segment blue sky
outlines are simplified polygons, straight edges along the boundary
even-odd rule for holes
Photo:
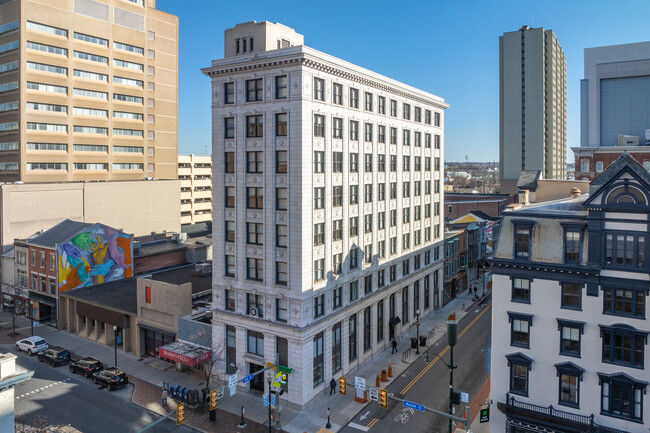
[[[211,152],[210,83],[199,69],[210,65],[210,60],[223,57],[223,31],[238,23],[252,20],[280,22],[304,35],[306,45],[444,98],[450,106],[445,115],[445,161],[487,161],[498,160],[499,130],[498,39],[504,32],[517,30],[522,24],[553,29],[567,57],[567,93],[568,148],[579,146],[579,82],[583,75],[583,49],[591,47],[644,41],[649,40],[650,1],[529,1],[411,1],[398,3],[393,1],[335,1],[325,2],[297,1],[157,0],[157,9],[179,16],[180,26],[179,91],[179,154]],[[567,160],[574,160],[570,149]]]

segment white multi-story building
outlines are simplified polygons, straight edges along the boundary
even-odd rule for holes
[[[248,22],[225,31],[225,56],[202,71],[212,80],[214,226],[213,297],[214,302],[213,339],[215,346],[225,345],[227,371],[245,375],[261,370],[268,361],[293,368],[281,399],[300,406],[319,394],[331,377],[349,373],[389,345],[391,339],[415,321],[418,310],[422,318],[441,306],[442,256],[442,208],[443,114],[448,106],[443,99],[302,45],[303,37],[281,24]],[[258,374],[245,388],[264,389],[264,378]]]
[[[199,155],[189,154],[189,155],[178,155],[178,177],[180,181],[181,191],[181,224],[192,224],[204,222],[212,220],[212,159],[210,155]]]
[[[520,210],[504,213],[498,242],[492,263],[493,277],[493,326],[491,356],[491,392],[494,405],[490,431],[513,433],[544,432],[603,433],[648,432],[650,405],[646,395],[649,377],[645,362],[648,357],[647,299],[650,289],[648,226],[650,219],[650,174],[628,154],[624,154],[591,183],[588,195],[574,192],[572,198],[525,206]]]

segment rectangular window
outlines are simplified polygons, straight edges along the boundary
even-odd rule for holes
[[[352,153],[349,155],[350,159],[350,172],[353,173],[357,173],[358,171],[358,158],[359,154],[357,153]]]
[[[385,240],[381,240],[383,241],[378,241],[378,257],[381,258],[385,258]],[[381,271],[382,279],[383,281],[383,271]]]
[[[264,238],[263,227],[263,223],[252,223],[248,222],[247,225],[247,243],[255,245],[263,245]],[[234,230],[234,222],[232,222],[233,228]],[[234,232],[233,235],[234,238]]]
[[[261,259],[247,258],[247,279],[255,281],[263,281],[263,260]],[[261,313],[260,316],[261,318]]]
[[[341,84],[333,83],[333,104],[340,105],[342,105],[343,91],[343,87]]]
[[[564,230],[564,260],[566,264],[573,263],[580,263],[581,241],[581,232],[569,230]]]
[[[646,296],[644,290],[639,290],[619,288],[603,287],[604,297],[604,304],[603,313],[619,316],[624,316],[641,318],[645,318],[645,300]]]
[[[338,253],[333,255],[333,259],[332,264],[333,268],[332,272],[336,275],[341,274],[342,270],[342,253]]]
[[[247,187],[247,199],[248,197],[247,204],[249,209],[263,209],[263,188],[259,187]]]
[[[234,82],[230,82],[228,83],[224,83],[224,104],[234,104],[235,102],[235,86]]]
[[[529,331],[530,326],[532,318],[516,315],[510,316],[511,328],[511,346],[521,347],[528,348],[530,344]]]
[[[234,139],[235,137],[235,128],[234,117],[226,117],[228,118],[224,118],[224,138],[227,139]]]
[[[350,204],[358,204],[358,185],[350,185]]]
[[[276,99],[288,99],[288,77],[285,75],[281,76],[276,76],[275,79]]]
[[[402,319],[403,323],[408,323],[409,321],[409,291],[408,287],[404,287],[402,290]]]
[[[395,100],[390,100],[390,116],[395,117],[397,117],[397,101]],[[391,144],[393,144],[392,142]]]
[[[512,278],[512,302],[519,302],[530,303],[530,280],[521,278]]]
[[[333,326],[332,331],[332,374],[342,369],[342,350],[341,325],[341,321]]]
[[[613,234],[607,233],[605,245],[605,264],[617,267],[626,267],[643,268],[645,265],[645,235],[623,234]]]
[[[263,162],[264,164],[263,152],[259,151],[260,152],[247,152],[247,173],[263,173]]]
[[[397,144],[397,128],[391,127],[390,130],[390,145]],[[392,157],[394,155],[391,155],[391,159]]]
[[[638,368],[644,368],[644,355],[647,336],[647,332],[639,331],[625,325],[621,326],[615,325],[611,327],[600,325],[600,329],[602,340],[602,362],[607,363],[623,365]]]
[[[235,236],[236,234],[235,228],[236,224],[234,221],[225,221],[225,241],[228,242],[235,242],[236,238]]]
[[[324,188],[314,188],[314,209],[324,209],[324,194],[325,196]]]
[[[403,119],[408,120],[410,120],[411,114],[410,116],[411,107],[409,104],[405,103],[403,105]]]
[[[441,116],[439,112],[435,112],[434,115],[434,126],[438,127],[441,126]]]
[[[288,169],[288,152],[286,151],[276,151],[276,173],[287,173]]]
[[[358,109],[359,107],[359,90],[354,88],[350,88],[350,95],[349,102],[350,108],[353,108]]]
[[[359,122],[357,121],[350,121],[350,140],[354,141],[358,141],[358,135],[359,131],[358,130],[359,126]]]
[[[383,125],[378,125],[378,143],[379,143],[385,144],[386,136],[385,138],[386,132],[386,127]],[[380,156],[384,157],[384,155],[380,155]]]
[[[373,94],[368,92],[365,92],[365,110],[368,111],[373,111]]]
[[[287,113],[278,113],[275,115],[276,125],[276,136],[287,136],[287,132],[288,118]]]
[[[324,86],[325,88],[325,83],[324,79],[314,78],[314,98],[315,100],[324,101],[325,99]]]
[[[324,173],[324,162],[325,152],[321,151],[315,151],[314,154],[314,173]]]
[[[279,247],[285,248],[287,247],[288,237],[288,227],[285,225],[276,225],[276,246]]]
[[[343,119],[334,117],[333,120],[333,125],[332,129],[333,133],[333,138],[342,139],[343,135],[342,127],[343,121]]]
[[[259,78],[260,79],[246,80],[246,102],[263,101],[263,79]]]
[[[380,269],[377,273],[377,286],[380,288],[385,286],[385,269]]]
[[[332,194],[332,206],[334,207],[338,207],[342,206],[342,193],[343,187],[341,186],[333,186],[332,189],[333,193]]]
[[[314,318],[317,318],[323,316],[325,312],[324,305],[325,307],[325,294],[317,296],[314,299]]]
[[[532,228],[516,227],[515,234],[515,258],[520,259],[528,260],[530,253],[530,237]]]
[[[235,311],[236,307],[236,303],[235,294],[234,290],[225,289],[224,294],[224,306],[225,310],[230,311]]]
[[[263,137],[263,115],[255,115],[251,116],[246,116],[247,122],[247,138]]]
[[[406,146],[410,146],[410,136],[411,138],[410,132],[412,131],[404,129],[406,130],[403,130],[403,145]]]
[[[248,330],[247,331],[247,352],[253,354],[260,356],[264,356],[264,333]]]
[[[318,224],[314,224],[314,246],[323,245],[325,241],[325,223],[316,223]]]
[[[359,266],[358,260],[359,254],[359,250],[357,247],[353,247],[350,251],[349,256],[349,262],[350,270],[357,269]],[[359,217],[355,217],[356,220]]]
[[[284,299],[276,299],[276,321],[280,322],[287,323],[288,319],[288,300]]]
[[[354,301],[358,299],[358,281],[356,280],[350,283],[349,287],[350,293],[349,291],[350,298],[350,302]]]
[[[510,364],[510,393],[526,396],[528,395],[528,378],[529,366],[524,364],[519,364],[512,362]]]
[[[324,259],[319,259],[314,261],[314,281],[320,281],[324,279],[325,278],[324,267]]]
[[[225,207],[230,208],[234,208],[235,206],[235,187],[225,187]]]
[[[67,38],[68,34],[67,30],[56,27],[50,26],[29,21],[27,21],[27,29],[47,33],[58,36],[62,36]],[[18,27],[19,21],[14,21],[4,25],[6,29],[5,31],[8,31]]]
[[[147,286],[145,288],[145,301],[147,304],[151,304],[151,287]]]
[[[333,290],[333,307],[334,309],[339,308],[342,306],[342,287],[338,287]]]
[[[370,306],[364,309],[363,317],[364,329],[364,351],[370,350],[372,346],[371,337],[371,311]]]
[[[334,220],[332,223],[332,237],[333,241],[343,240],[342,239],[342,220]]]
[[[566,283],[562,283],[561,308],[568,309],[581,310],[582,290],[582,284]]]
[[[349,330],[349,361],[357,360],[357,318],[355,314],[349,318],[348,324]]]
[[[630,380],[629,376],[621,374],[613,377],[604,375],[600,375],[601,391],[601,414],[619,418],[628,419],[635,422],[643,422],[643,397],[647,384],[646,382],[638,382]]]
[[[286,188],[276,188],[276,210],[287,210],[288,208],[288,189]]]
[[[325,123],[325,116],[321,115],[314,115],[314,136],[317,137],[324,137]]]
[[[373,138],[373,125],[369,123],[365,123],[364,126],[364,138],[366,142],[372,142]]]
[[[584,324],[574,324],[564,321],[560,322],[558,319],[560,331],[560,354],[570,356],[580,357],[581,347],[581,335]]]
[[[386,115],[386,98],[382,96],[379,96],[378,99],[378,114]]]

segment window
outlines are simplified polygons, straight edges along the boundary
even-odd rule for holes
[[[614,267],[630,267],[641,268],[645,267],[645,236],[633,234],[618,234],[607,233],[605,236],[605,265],[610,265]]]
[[[386,98],[382,96],[379,96],[378,99],[378,114],[386,115]]]
[[[234,117],[227,117],[229,118],[224,118],[224,138],[227,139],[231,139],[235,138],[235,128]]]
[[[323,209],[324,207],[324,188],[314,188],[314,209]]]
[[[288,208],[288,189],[286,188],[276,188],[276,210],[287,210]]]
[[[332,373],[339,371],[342,367],[342,352],[341,347],[342,343],[341,334],[341,321],[333,326],[332,331]]]
[[[288,155],[287,151],[276,151],[276,173],[287,173],[288,165]]]
[[[530,342],[529,333],[529,329],[532,324],[532,316],[521,314],[508,312],[509,319],[511,326],[511,346],[529,348]]]
[[[350,270],[352,270],[358,268],[359,266],[358,260],[359,252],[358,248],[355,246],[350,249],[349,256],[349,262]],[[358,220],[358,216],[353,219]]]
[[[391,237],[390,240],[390,254],[393,255],[397,253],[397,237]],[[392,266],[391,269],[392,271]]]
[[[225,289],[224,294],[224,306],[225,310],[230,311],[235,311],[236,307],[236,303],[235,294],[234,290]]]
[[[440,145],[441,139],[440,135],[435,135],[435,147],[436,149],[440,149]]]
[[[342,105],[343,87],[341,84],[333,83],[333,103],[337,105]]]
[[[26,46],[27,48],[52,54],[61,55],[67,57],[68,53],[67,49],[55,46],[38,43],[30,41],[27,41]]]
[[[403,156],[403,171],[408,172],[406,171],[410,171],[410,156],[406,155],[407,156]]]
[[[581,159],[580,164],[580,171],[583,172],[589,172],[590,160],[586,159]]]
[[[358,109],[359,107],[359,90],[354,88],[350,88],[349,103],[350,108],[354,108]]]
[[[320,281],[324,279],[325,278],[324,267],[324,259],[319,259],[314,261],[314,281]]]
[[[247,352],[253,354],[260,356],[264,356],[264,334],[256,331],[247,330]]]
[[[395,265],[391,265],[389,269],[389,272],[390,282],[394,282],[396,280],[397,276],[397,266]]]
[[[636,422],[643,422],[643,397],[647,386],[647,382],[638,381],[626,374],[621,373],[610,375],[599,373],[599,379],[601,386],[601,414],[619,418],[627,419]]]
[[[287,247],[288,233],[288,227],[285,225],[276,225],[276,246],[285,248]]]
[[[439,127],[441,122],[441,116],[439,112],[435,112],[434,115],[434,126]]]
[[[410,132],[412,131],[404,129],[406,130],[403,130],[403,145],[406,146],[410,146],[410,136],[411,138]]]
[[[620,316],[625,316],[641,318],[645,318],[645,301],[646,295],[644,290],[621,288],[603,287],[604,297],[604,304],[603,313]]]
[[[371,337],[371,311],[370,306],[364,309],[363,317],[364,329],[364,337],[363,342],[364,351],[370,350],[372,346]]]
[[[314,154],[314,173],[324,173],[324,160],[325,152],[321,151],[315,151]]]
[[[323,295],[316,296],[314,299],[314,318],[316,318],[320,317],[324,315],[325,297],[324,293]]]
[[[333,120],[333,138],[342,139],[343,133],[342,129],[343,119],[334,117]]]
[[[349,331],[349,361],[357,360],[357,318],[355,314],[349,318],[349,325],[348,323]]]
[[[230,82],[228,83],[224,83],[224,104],[234,104],[235,102],[235,91],[234,82]]]
[[[358,185],[350,185],[350,204],[358,204]]]
[[[369,214],[364,216],[364,233],[371,233],[372,231],[372,223],[373,221],[372,214]]]
[[[78,51],[74,51],[73,53],[73,57],[79,59],[83,60],[96,62],[101,63],[108,64],[108,58],[106,57],[92,54]]]
[[[247,243],[257,245],[263,245],[264,236],[263,229],[263,224],[259,223],[247,223]],[[234,230],[234,222],[232,222],[233,228]],[[233,237],[234,239],[234,232]]]
[[[358,281],[356,280],[350,283],[349,287],[350,293],[349,291],[350,298],[350,302],[351,302],[358,299]]]
[[[141,71],[145,70],[143,64],[126,61],[114,58],[113,61],[113,66],[116,67],[120,67],[133,70]]]
[[[235,206],[235,187],[225,187],[225,207],[230,208],[234,208]],[[250,195],[249,196],[249,201],[250,199]],[[250,190],[249,193],[250,194]]]
[[[332,240],[335,241],[339,241],[344,238],[343,237],[343,220],[336,220],[332,221]]]
[[[597,161],[595,165],[596,171],[598,173],[602,172],[603,170],[603,162],[601,161]]]
[[[352,153],[348,156],[350,156],[350,172],[353,173],[357,173],[358,171],[358,158],[359,154],[357,153]]]
[[[368,111],[373,111],[373,94],[368,92],[365,92],[365,110]]]
[[[411,114],[410,116],[410,111],[411,107],[409,104],[405,103],[403,105],[403,119],[408,120],[410,120]]]
[[[368,263],[372,263],[372,244],[371,244],[364,246],[364,254],[365,262]],[[371,276],[367,276],[366,279],[371,278]]]
[[[350,121],[350,140],[354,141],[358,141],[358,134],[359,122],[357,121]]]
[[[143,54],[144,51],[143,48],[123,43],[117,42],[113,42],[114,48],[117,49],[132,52],[138,54]],[[102,45],[108,45],[106,44],[108,43],[104,44]],[[75,36],[76,38],[76,33]]]
[[[410,197],[410,182],[403,182],[403,197],[406,198]]]
[[[364,138],[366,142],[372,142],[373,138],[373,125],[369,123],[365,123],[364,126]]]
[[[414,143],[415,147],[421,147],[421,136],[422,138],[421,132],[417,131],[415,132],[414,133]],[[419,168],[416,169],[419,171]]]
[[[383,241],[378,241],[378,257],[380,258],[384,258],[385,256],[385,240],[381,240]],[[382,278],[383,276],[383,270],[382,272]]]
[[[397,128],[391,127],[390,130],[390,144],[397,144]],[[393,155],[391,155],[391,159]]]
[[[247,152],[247,173],[263,173],[263,152]]]
[[[68,31],[63,29],[33,22],[27,20],[27,29],[36,31],[43,32],[58,36],[68,37]],[[0,31],[0,34],[18,27],[18,21],[14,21],[4,25],[4,30]]]
[[[402,261],[403,265],[403,268],[402,275],[405,276],[409,274],[410,274],[410,259],[406,259]]]
[[[573,283],[562,283],[561,304],[561,308],[568,309],[581,310],[582,290],[582,285]]]
[[[378,186],[378,201],[385,201],[385,184],[383,183],[379,183]]]
[[[342,253],[338,253],[333,255],[333,268],[332,272],[337,275],[342,273]]]
[[[252,116],[246,116],[247,122],[247,138],[263,137],[263,115],[254,115]]]
[[[526,356],[520,353],[516,353],[518,354],[506,355],[510,369],[510,384],[509,389],[510,393],[519,395],[528,396],[529,371],[532,360]]]
[[[263,281],[263,260],[261,259],[247,258],[247,278],[250,280],[259,281]],[[260,316],[261,318],[261,313]]]
[[[403,211],[403,224],[408,224],[410,221],[410,208],[404,208]]]
[[[527,279],[519,278],[512,278],[512,302],[517,302],[530,303],[530,284],[531,280]]]
[[[390,116],[395,117],[397,117],[397,101],[395,100],[390,100]],[[393,144],[395,143],[390,143]]]
[[[236,223],[233,221],[226,221],[225,224],[225,241],[228,242],[235,242],[236,239],[235,234],[235,227]]]
[[[259,101],[263,101],[263,79],[259,79],[247,80],[246,83],[246,88],[247,92],[246,101],[248,102]]]
[[[599,325],[602,341],[602,362],[607,363],[623,365],[636,368],[644,368],[644,354],[648,333],[644,331],[639,331],[628,325],[618,325],[610,326]]]
[[[323,223],[316,223],[318,224],[314,224],[314,246],[322,245],[324,244],[324,240],[325,224]]]
[[[276,136],[287,136],[287,125],[288,123],[287,118],[287,114],[285,113],[279,113],[275,115],[276,125]]]
[[[584,322],[575,322],[561,319],[557,319],[558,323],[558,329],[560,332],[560,354],[568,356],[580,357],[581,351],[581,335],[583,334],[584,326]]]
[[[259,187],[247,187],[247,195],[248,199],[247,204],[249,209],[263,209],[263,188]]]
[[[276,321],[286,323],[288,320],[288,300],[284,299],[276,299]]]
[[[276,99],[288,99],[288,77],[285,75],[281,76],[275,76],[276,94]]]
[[[530,241],[532,229],[532,223],[525,222],[527,223],[515,223],[515,236],[514,255],[516,259],[529,260],[530,256]]]
[[[333,307],[334,309],[339,308],[342,306],[342,287],[338,287],[333,290]]]
[[[402,319],[403,323],[408,323],[409,321],[409,291],[408,287],[404,287],[402,290]]]
[[[342,206],[342,191],[343,187],[341,186],[333,186],[332,202],[332,206],[334,207],[338,207]]]
[[[314,99],[316,100],[323,101],[325,100],[325,96],[324,91],[325,82],[323,79],[315,78],[314,79]]]
[[[579,263],[581,256],[581,248],[582,240],[581,231],[572,230],[565,228],[564,233],[564,262],[568,264],[571,263]]]
[[[325,116],[321,115],[314,115],[314,136],[317,137],[324,137]]]
[[[377,286],[380,288],[385,286],[385,269],[380,269],[377,273]]]
[[[585,370],[570,362],[556,365],[557,373],[559,380],[559,404],[561,405],[579,408],[579,384],[582,379],[582,375]]]

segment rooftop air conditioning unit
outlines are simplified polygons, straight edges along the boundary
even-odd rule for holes
[[[255,317],[261,317],[262,313],[262,309],[260,307],[254,306],[249,308],[249,315]]]
[[[200,263],[195,265],[195,271],[202,275],[208,275],[212,273],[212,264],[210,263]]]
[[[650,129],[646,129],[645,132],[645,143],[646,145],[650,145]]]
[[[618,146],[638,146],[639,144],[639,137],[635,136],[619,134],[617,137],[618,137]]]

